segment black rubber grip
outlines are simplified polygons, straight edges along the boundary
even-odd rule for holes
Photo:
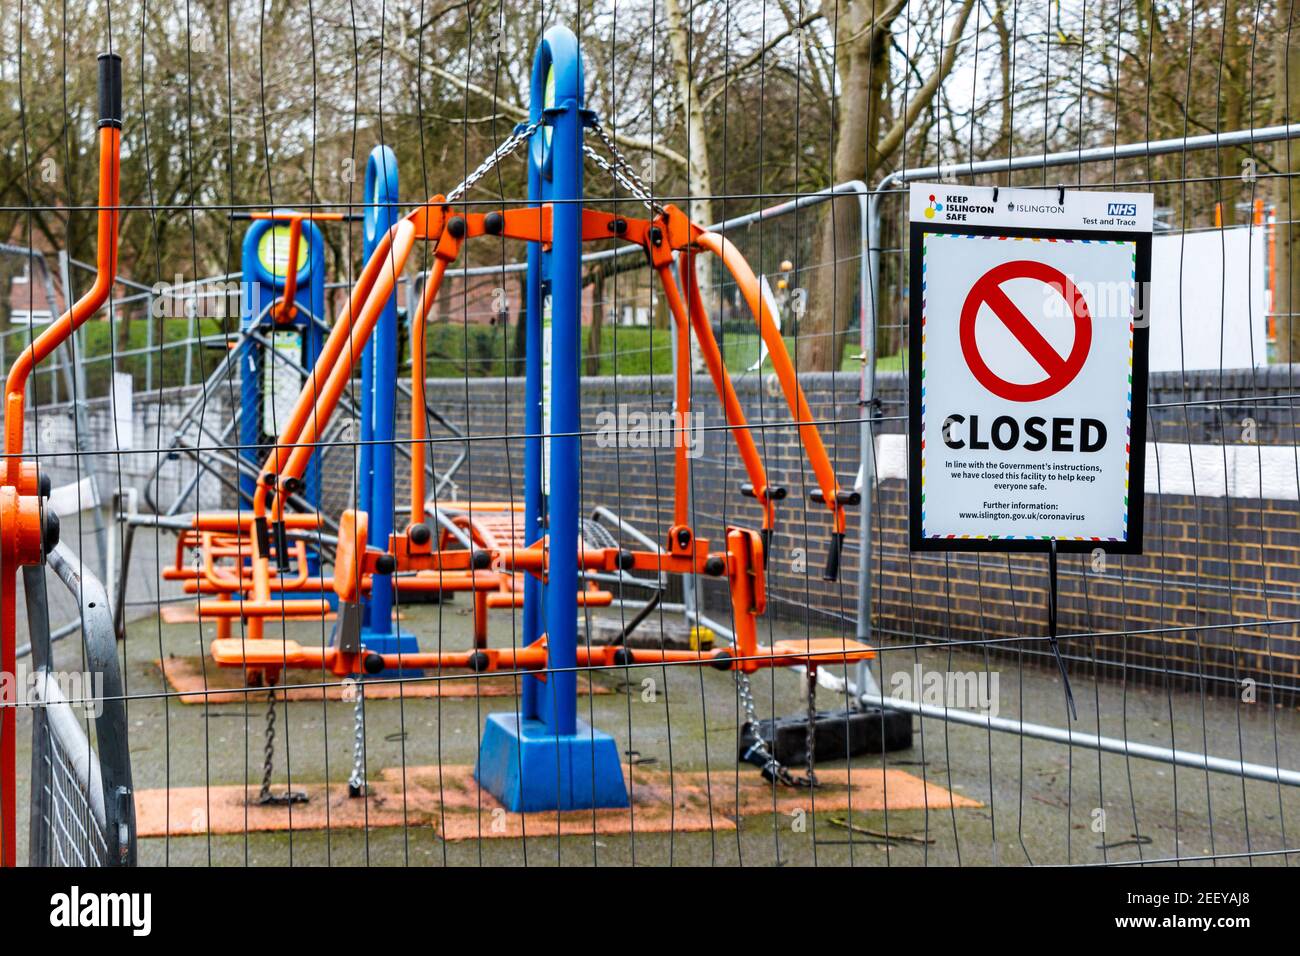
[[[836,502],[841,505],[848,506],[855,506],[859,504],[861,499],[860,493],[854,490],[838,490],[836,494]],[[825,497],[820,488],[816,488],[809,492],[810,500],[820,503],[825,503]]]
[[[122,61],[120,55],[113,53],[105,53],[98,56],[99,72],[98,94],[99,98],[99,127],[111,126],[117,128],[122,128]]]
[[[845,539],[845,535],[841,533],[834,533],[831,537],[831,542],[826,566],[822,579],[829,582],[834,582],[838,580],[841,555]]]
[[[279,571],[286,572],[290,569],[289,548],[286,524],[282,521],[272,522],[272,533],[274,537],[276,550],[276,564]]]
[[[268,527],[266,517],[255,517],[254,522],[254,531],[255,531],[259,554],[263,557],[269,556],[270,548],[270,538],[268,532]]]

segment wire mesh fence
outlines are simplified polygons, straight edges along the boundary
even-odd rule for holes
[[[838,7],[608,2],[517,13],[498,5],[438,8],[413,0],[362,12],[327,3],[271,16],[241,1],[177,12],[113,1],[79,24],[38,2],[0,30],[0,91],[10,105],[0,214],[0,363],[25,371],[9,379],[0,521],[17,548],[0,556],[8,613],[3,670],[20,692],[3,701],[4,858],[63,865],[153,864],[1290,864],[1299,809],[1300,478],[1291,343],[1292,148],[1300,132],[1289,97],[1292,13],[1280,4],[845,2]],[[917,182],[953,186],[1151,192],[1154,203],[1149,380],[1143,553],[1062,555],[1058,574],[1042,553],[920,553],[909,546],[911,360],[921,341],[907,308],[920,272],[909,247],[908,187]],[[569,47],[560,26],[573,28],[586,73],[575,97],[555,96]],[[107,97],[93,116],[95,53],[111,49]],[[64,73],[32,51],[64,50]]]
[[[50,630],[47,583],[38,568],[24,573],[24,590],[30,643],[26,649],[33,666],[28,685],[32,710],[28,861],[35,866],[88,867],[134,865],[136,852],[132,778],[125,705],[108,594],[93,576],[73,566],[75,559],[66,548],[53,548],[47,562],[78,605],[79,619],[61,635]],[[81,672],[56,671],[53,658],[53,641],[67,631],[80,632]]]

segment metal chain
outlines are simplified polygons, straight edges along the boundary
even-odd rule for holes
[[[366,786],[364,767],[364,753],[365,739],[363,685],[361,680],[357,678],[355,686],[354,721],[354,748],[352,773],[349,779],[349,796],[359,797],[364,795]]]
[[[523,128],[518,128],[462,182],[446,194],[446,203],[454,203],[476,184],[502,160],[511,154],[542,126],[542,120],[527,123]]]
[[[587,144],[583,144],[584,153],[600,168],[612,176],[616,182],[658,216],[665,212],[664,206],[654,199],[650,188],[631,166],[614,141],[597,119],[591,123],[593,130],[613,158],[607,159]],[[538,119],[518,128],[504,141],[462,182],[446,194],[447,204],[456,202],[504,159],[530,138],[544,123]]]
[[[612,163],[599,154],[590,146],[584,143],[584,153],[600,168],[611,175],[615,181],[657,215],[662,215],[666,209],[653,196],[651,189],[632,168],[611,137],[598,120],[593,120],[591,127],[613,158]]]
[[[301,791],[286,790],[283,794],[273,794],[271,790],[271,780],[273,772],[277,714],[274,686],[275,682],[272,678],[268,684],[268,706],[266,717],[263,776],[257,803],[261,805],[281,805],[308,802],[308,795]]]
[[[753,741],[745,755],[745,760],[760,766],[763,777],[790,787],[805,787],[816,786],[815,776],[811,772],[812,764],[811,747],[809,751],[809,776],[805,778],[796,777],[771,752],[761,734],[759,721],[748,673],[738,669],[735,674],[738,691],[745,714],[746,722],[751,730]]]

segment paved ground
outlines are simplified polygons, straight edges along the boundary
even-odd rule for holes
[[[818,812],[816,792],[799,794],[807,812],[752,813],[724,832],[564,836],[539,831],[525,839],[442,840],[429,825],[209,837],[200,812],[183,829],[196,835],[141,840],[141,861],[176,865],[465,864],[854,864],[859,865],[1093,863],[1269,851],[1300,846],[1300,790],[1289,788],[957,725],[918,717],[910,751],[855,759],[850,769],[893,767],[980,803],[982,808]],[[126,646],[130,717],[136,789],[258,783],[262,760],[265,694],[241,703],[194,705],[179,703],[153,663],[159,656],[201,656],[212,634],[208,626],[162,624],[154,617],[132,624]],[[739,712],[733,676],[698,667],[594,674],[595,683],[613,692],[580,698],[582,716],[614,736],[645,770],[670,776],[711,769],[725,779],[757,772],[734,759]],[[1100,733],[1139,741],[1294,768],[1300,767],[1300,715],[1295,710],[1175,691],[1130,688],[1076,674],[1072,685],[1080,710],[1075,729],[1091,733]],[[439,698],[367,701],[366,758],[371,780],[385,767],[473,763],[486,714],[511,707],[512,698]],[[342,783],[352,766],[352,704],[318,701],[279,705],[275,784]],[[999,716],[1066,726],[1062,687],[1055,673],[1008,658],[908,649],[885,654],[885,679],[901,671],[972,671],[996,676]],[[403,610],[424,648],[467,646],[470,620],[460,603]],[[760,714],[800,712],[802,676],[781,670],[755,676],[755,694]],[[60,668],[80,669],[78,644],[61,643],[55,656]],[[29,768],[30,723],[24,714],[20,724],[20,773]],[[494,642],[510,643],[510,617],[493,617]],[[321,639],[321,626],[293,625],[291,634],[304,642]],[[1281,864],[1284,856],[1256,856],[1255,864]],[[845,761],[826,760],[823,767],[848,767]],[[850,831],[832,820],[847,820],[860,831]]]

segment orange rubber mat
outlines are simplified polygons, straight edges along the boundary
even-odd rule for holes
[[[193,605],[166,605],[161,608],[160,615],[162,622],[166,624],[186,624],[199,623],[200,619],[196,609]]]
[[[154,661],[173,690],[179,692],[179,700],[186,704],[217,704],[240,703],[246,700],[265,700],[265,690],[259,687],[245,693],[240,670],[202,661],[197,657],[171,657]],[[516,676],[507,674],[487,675],[452,679],[366,682],[366,700],[410,699],[431,698],[514,697],[518,694]],[[317,670],[292,669],[286,672],[281,683],[291,685],[277,690],[277,700],[320,702],[323,697],[330,701],[351,700],[352,688],[330,673],[323,676],[329,683],[322,687],[322,673]],[[578,694],[612,694],[609,688],[592,684],[585,675],[579,675]],[[312,686],[293,687],[294,683]]]
[[[527,836],[722,831],[734,831],[737,818],[814,809],[821,811],[939,810],[980,808],[982,804],[898,769],[855,768],[850,786],[848,769],[819,770],[822,786],[815,791],[775,788],[748,768],[741,768],[738,784],[735,771],[669,773],[665,768],[636,768],[630,786],[634,801],[631,809],[510,814],[472,778],[472,766],[447,766],[441,776],[436,766],[407,767],[405,789],[400,768],[385,769],[372,779],[367,800],[348,798],[345,782],[330,785],[294,784],[311,798],[305,805],[263,807],[255,803],[257,790],[239,785],[142,790],[136,794],[138,834],[142,837],[219,835],[296,830],[351,829],[406,826],[432,828],[448,841]]]

